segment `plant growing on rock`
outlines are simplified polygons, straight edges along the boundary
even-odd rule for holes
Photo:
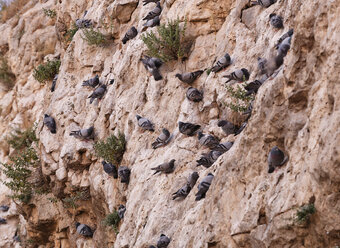
[[[309,223],[309,222],[311,215],[315,213],[316,212],[316,208],[315,208],[314,204],[306,204],[298,209],[296,213],[295,221],[299,224]]]
[[[62,200],[65,205],[66,208],[71,208],[75,209],[78,207],[77,202],[82,200],[83,201],[89,200],[90,198],[90,194],[89,189],[86,188],[86,189],[79,190],[72,194],[71,196],[67,197],[66,197]]]
[[[148,49],[147,54],[150,56],[159,58],[165,62],[175,59],[182,59],[185,55],[185,49],[183,43],[184,39],[184,35],[186,28],[186,20],[182,29],[180,26],[180,22],[178,18],[177,20],[173,21],[169,21],[167,25],[163,24],[157,28],[157,35],[152,31],[148,33],[141,36],[142,41],[145,43]]]
[[[36,129],[36,124],[31,127],[23,131],[22,131],[19,129],[15,129],[14,132],[11,133],[9,137],[7,137],[7,142],[12,148],[16,150],[20,150],[26,148],[26,147],[30,147],[33,142],[37,142],[38,140],[35,133]]]
[[[74,22],[73,22],[70,27],[67,31],[65,35],[66,41],[68,42],[72,41],[72,40],[74,36],[78,30],[79,29]]]
[[[88,44],[89,45],[104,46],[108,44],[109,38],[105,35],[99,31],[97,31],[92,28],[88,28],[82,30],[81,38],[87,42]]]
[[[47,81],[53,80],[54,76],[57,74],[58,74],[61,63],[61,61],[59,60],[55,60],[51,61],[49,60],[45,63],[40,65],[36,68],[34,68],[33,75],[34,78],[39,82],[43,84],[44,83]]]
[[[119,131],[118,136],[113,135],[113,134],[106,139],[106,141],[99,141],[94,144],[94,146],[95,152],[97,156],[102,158],[106,161],[117,165],[121,162],[123,155],[125,151],[125,146],[126,144],[125,135]]]
[[[114,212],[107,215],[103,221],[103,224],[106,226],[112,227],[117,234],[118,232],[118,227],[120,220],[120,218],[117,211],[115,209]]]
[[[0,60],[0,83],[6,87],[8,89],[14,88],[13,87],[15,83],[15,76],[10,69],[10,68],[8,65],[7,60],[3,57],[1,55]]]
[[[44,13],[46,16],[51,18],[51,19],[55,18],[57,14],[55,10],[51,9],[47,9],[43,8]]]
[[[225,105],[235,112],[244,112],[247,110],[250,103],[254,98],[252,95],[248,96],[246,96],[247,91],[243,89],[242,89],[238,84],[236,89],[231,86],[227,85],[225,86],[227,90],[227,91],[232,98],[232,102],[225,103]]]

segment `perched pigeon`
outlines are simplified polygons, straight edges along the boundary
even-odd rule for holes
[[[173,159],[169,162],[167,162],[159,165],[156,167],[150,169],[152,170],[156,170],[154,174],[154,175],[158,173],[159,172],[163,172],[168,174],[169,173],[173,172],[175,168],[174,169],[174,165],[175,159]]]
[[[203,98],[203,92],[198,90],[198,89],[191,87],[189,87],[186,93],[186,95],[187,99],[194,102],[198,102],[202,100]]]
[[[107,86],[105,84],[103,84],[101,85],[94,90],[93,93],[87,98],[91,98],[90,101],[90,105],[96,98],[100,99],[104,96]]]
[[[213,136],[209,134],[203,134],[202,132],[198,132],[198,139],[200,144],[204,146],[206,146],[211,149],[214,149],[219,143],[218,139]]]
[[[283,58],[284,57],[286,56],[288,51],[290,48],[291,41],[291,37],[288,37],[282,41],[279,45],[278,50],[278,56],[280,56],[280,54]]]
[[[194,200],[198,201],[205,197],[206,193],[208,190],[214,177],[215,176],[211,173],[210,173],[205,177],[203,179],[198,186],[198,192],[196,194],[196,199]]]
[[[7,224],[7,223],[6,219],[2,218],[0,218],[0,224]]]
[[[143,0],[143,6],[144,6],[150,3],[156,3],[160,1],[161,0]]]
[[[148,130],[154,132],[154,126],[152,122],[146,118],[142,117],[138,115],[136,115],[137,120],[138,122],[138,126],[144,129],[144,130]]]
[[[56,85],[56,83],[58,78],[58,74],[56,74],[53,79],[51,88],[51,92],[54,92]]]
[[[220,120],[220,122],[219,120],[217,124],[219,128],[220,126],[224,132],[227,136],[231,134],[234,134],[236,131],[236,126],[232,123],[228,121],[224,120]]]
[[[203,153],[201,158],[200,159],[195,162],[197,162],[197,166],[203,165],[204,167],[209,168],[218,158],[220,156],[224,153],[223,152],[215,150],[214,150],[207,153]]]
[[[53,135],[54,134],[56,133],[56,124],[54,118],[46,114],[44,116],[43,124],[47,126],[47,127]]]
[[[9,209],[10,208],[6,205],[2,205],[1,204],[0,209],[2,212],[7,212]]]
[[[157,248],[165,248],[169,245],[170,241],[170,237],[169,239],[166,235],[162,234],[161,234],[159,239],[157,243]]]
[[[274,28],[278,28],[279,29],[283,28],[283,21],[282,17],[275,14],[276,13],[271,13],[269,16],[270,23]]]
[[[248,96],[254,93],[256,94],[258,90],[263,83],[263,82],[259,80],[254,80],[256,81],[251,82],[244,86],[244,89],[248,91],[247,92],[245,95],[246,96]]]
[[[126,44],[127,41],[132,39],[136,37],[138,33],[137,29],[133,26],[132,26],[126,33],[124,36],[123,40],[122,38],[122,43],[125,44]]]
[[[85,224],[81,224],[78,222],[76,222],[76,231],[80,234],[86,237],[93,237],[93,231],[89,226]]]
[[[167,129],[163,128],[162,131],[162,133],[157,137],[156,141],[152,143],[152,145],[153,149],[157,149],[157,148],[165,145],[169,142],[170,138],[170,133]]]
[[[269,170],[268,168],[268,173],[270,173],[274,172],[275,168],[281,166],[286,163],[287,159],[288,161],[288,156],[284,156],[286,155],[276,146],[274,146],[271,150],[268,155],[268,164]]]
[[[290,30],[281,36],[276,43],[275,48],[278,49],[280,44],[282,43],[282,40],[283,42],[286,38],[294,36],[293,35],[294,31],[295,30],[291,29]]]
[[[199,130],[201,126],[199,125],[194,124],[190,123],[185,123],[180,121],[178,124],[179,124],[179,131],[183,134],[190,136],[192,136]]]
[[[125,183],[127,184],[129,183],[130,175],[131,173],[129,168],[125,166],[120,166],[118,170],[118,174],[121,180],[121,183]]]
[[[185,83],[189,84],[193,83],[196,79],[198,77],[203,73],[203,70],[198,70],[198,71],[182,73],[182,74],[177,73],[175,76],[176,77],[181,81]]]
[[[149,20],[144,24],[143,25],[143,30],[141,31],[145,31],[148,27],[154,27],[160,25],[160,20],[159,16],[158,16],[154,17],[155,18]]]
[[[247,121],[245,122],[243,122],[240,127],[236,132],[235,135],[238,135],[239,134],[244,130],[247,125]]]
[[[125,210],[126,212],[126,207],[125,206],[121,204],[118,209],[118,214],[120,219],[123,219],[124,218]]]
[[[92,125],[90,128],[86,129],[82,129],[75,131],[71,131],[70,136],[74,136],[75,138],[88,140],[90,139],[94,139],[94,128]]]
[[[172,194],[173,196],[172,200],[173,199],[174,200],[179,197],[184,198],[190,193],[191,189],[191,187],[187,184],[184,185],[184,186],[179,189],[179,190]]]
[[[103,168],[106,173],[113,176],[116,180],[118,177],[118,172],[116,166],[110,163],[105,162],[107,161],[102,161]]]
[[[266,8],[275,3],[278,0],[258,0],[254,1],[251,1],[251,4],[254,5],[259,5]]]
[[[216,65],[211,68],[212,73],[213,72],[217,72],[220,71],[220,70],[225,68],[231,64],[231,59],[229,54],[227,52],[224,56],[217,61]]]
[[[155,4],[157,4],[155,8],[148,13],[147,16],[142,19],[144,20],[150,20],[161,14],[162,9],[159,1]]]
[[[267,63],[267,59],[258,57],[258,65],[259,75],[265,74],[266,72]]]
[[[243,82],[248,80],[250,75],[247,69],[243,68],[242,69],[238,69],[230,74],[228,75],[222,76],[228,78],[228,80],[224,83],[227,83],[233,80],[240,81],[238,82]]]
[[[194,172],[190,174],[187,180],[187,183],[190,187],[192,189],[196,183],[199,177],[198,173],[196,172]]]
[[[227,152],[233,145],[235,143],[231,142],[223,142],[225,143],[221,143],[214,148],[215,151],[219,151],[223,153]]]
[[[84,81],[83,82],[82,86],[89,86],[93,88],[95,88],[99,83],[99,77],[98,75],[94,75],[96,76],[92,78]]]
[[[86,28],[90,28],[92,25],[92,21],[89,19],[77,19],[75,23],[76,25],[79,29]]]
[[[162,79],[162,77],[159,71],[159,68],[163,63],[160,59],[152,57],[144,56],[143,60],[142,58],[141,60],[144,65],[144,66],[153,76],[156,81],[158,81]]]

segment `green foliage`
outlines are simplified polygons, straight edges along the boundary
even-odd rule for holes
[[[297,210],[295,220],[297,223],[301,224],[309,222],[310,218],[310,216],[316,212],[316,208],[315,208],[314,204],[308,204],[301,207]]]
[[[245,96],[245,95],[247,92],[238,85],[236,89],[231,86],[227,85],[226,86],[227,91],[232,98],[233,101],[229,103],[225,103],[225,105],[235,112],[244,112],[247,110],[250,103],[253,99],[255,97],[251,96]]]
[[[0,56],[0,83],[4,85],[8,89],[14,88],[13,87],[15,83],[15,76],[11,71],[10,67],[8,65],[7,61],[4,57]]]
[[[78,28],[75,23],[72,23],[71,27],[69,27],[71,28],[67,30],[65,37],[66,37],[66,41],[70,41],[68,42],[72,41],[73,37],[76,33],[78,30]]]
[[[94,144],[94,146],[95,152],[97,156],[102,158],[106,161],[117,165],[121,162],[123,155],[125,151],[125,147],[126,143],[125,136],[123,133],[119,132],[118,137],[114,135],[109,136],[106,140],[106,142],[104,141],[99,141]]]
[[[81,38],[87,42],[89,46],[90,45],[103,46],[108,44],[108,39],[104,34],[99,31],[96,31],[92,28],[86,28],[88,29],[83,29],[83,31],[81,35]]]
[[[211,72],[211,68],[210,68],[209,69],[208,68],[206,72],[208,76]]]
[[[57,14],[55,10],[51,9],[47,9],[43,8],[44,13],[46,16],[51,18],[51,19],[55,18]]]
[[[74,193],[70,196],[65,198],[62,200],[65,205],[66,208],[71,208],[75,209],[78,207],[77,202],[82,200],[85,201],[90,199],[90,193],[88,189],[86,189],[84,190],[78,191]]]
[[[38,141],[38,138],[37,138],[35,133],[36,129],[36,124],[31,127],[23,131],[22,131],[19,129],[14,130],[14,132],[10,134],[10,137],[7,137],[7,141],[10,146],[14,149],[16,150],[20,150],[31,146],[32,143]]]
[[[103,224],[106,226],[112,227],[117,234],[118,232],[118,227],[120,220],[120,218],[117,211],[115,209],[114,212],[107,215],[103,221]]]
[[[184,35],[186,28],[186,20],[182,29],[180,26],[180,22],[178,18],[177,20],[173,21],[169,21],[167,25],[163,24],[157,28],[158,35],[152,32],[152,31],[148,33],[141,36],[142,41],[145,43],[148,49],[147,53],[151,56],[159,58],[165,62],[175,59],[182,59],[185,54],[184,48],[182,44],[184,39]]]
[[[45,63],[40,65],[36,68],[34,68],[33,75],[33,76],[37,81],[41,83],[45,83],[46,81],[53,80],[54,76],[57,74],[58,74],[61,63],[61,61],[60,60],[56,60],[52,61],[49,60]]]

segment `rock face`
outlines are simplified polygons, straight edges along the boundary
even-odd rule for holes
[[[306,1],[280,0],[266,9],[256,5],[250,8],[246,0],[228,1],[198,1],[168,0],[162,1],[161,24],[178,17],[183,21],[187,19],[186,35],[194,41],[188,59],[183,62],[168,62],[160,68],[164,79],[156,82],[139,61],[146,48],[139,36],[122,45],[120,40],[133,24],[141,32],[143,23],[142,18],[155,7],[153,3],[145,6],[136,0],[108,1],[30,1],[17,16],[0,25],[0,47],[17,79],[15,87],[10,92],[2,92],[0,101],[1,161],[7,161],[10,150],[5,141],[6,136],[16,127],[27,128],[34,122],[38,123],[37,134],[39,138],[38,152],[41,159],[42,173],[49,183],[51,193],[35,197],[26,205],[17,205],[6,197],[9,189],[0,184],[0,204],[11,204],[10,212],[0,214],[9,219],[7,226],[0,224],[0,247],[146,247],[157,242],[162,232],[171,239],[169,248],[180,247],[340,247],[340,98],[339,83],[340,5],[338,1]],[[260,87],[255,99],[251,118],[241,134],[227,137],[217,125],[219,118],[241,123],[243,118],[230,111],[224,104],[228,96],[222,76],[239,68],[247,68],[251,73],[249,81],[257,79],[257,57],[267,57],[273,52],[276,41],[291,28],[295,28],[291,47],[277,75],[270,78]],[[127,138],[126,150],[121,164],[131,169],[130,183],[126,185],[104,173],[101,160],[94,155],[93,141],[82,141],[69,136],[70,131],[94,126],[96,141],[121,130]],[[188,137],[178,132],[178,121],[201,124],[204,133],[209,132],[224,141],[233,141],[235,145],[209,168],[197,167],[195,162],[206,149],[200,146],[196,136]],[[203,101],[198,103],[190,102],[185,98],[186,86],[176,78],[175,74],[210,67],[228,51],[233,64],[219,73],[202,74],[192,85],[205,91]],[[81,37],[80,29],[70,43],[62,38],[75,19],[82,17],[85,10],[95,26],[105,33],[111,32],[113,39],[107,47],[89,46]],[[50,82],[43,86],[32,77],[32,70],[45,60],[59,56],[62,60],[55,92],[50,92]],[[96,100],[90,105],[88,97],[93,89],[82,87],[81,82],[99,74],[101,82],[107,83],[114,78],[102,100]],[[271,174],[267,173],[267,154],[275,144],[289,155],[289,162]],[[113,230],[102,225],[103,218],[121,204],[127,207],[117,235]],[[172,194],[185,184],[188,175],[197,170],[200,178],[186,199],[173,201]],[[313,202],[317,211],[306,225],[298,225],[294,220],[298,207]],[[210,171],[215,176],[205,198],[196,202],[197,185]],[[153,150],[151,144],[163,128],[167,128],[174,136],[166,146]],[[174,173],[153,175],[151,168],[176,158]],[[155,125],[155,133],[144,132],[138,127],[135,117],[136,113],[150,119]],[[84,223],[96,230],[93,238],[83,238],[76,233],[75,222]],[[52,134],[42,124],[44,113],[52,115],[57,122],[57,134]],[[284,18],[284,30],[276,30],[269,25],[269,15],[274,12]],[[57,15],[53,20],[44,15],[43,8],[56,10]],[[77,196],[77,205],[71,208],[64,201]],[[12,239],[18,227],[22,241],[21,245]]]

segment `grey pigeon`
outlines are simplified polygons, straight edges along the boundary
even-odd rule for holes
[[[225,143],[221,143],[214,148],[215,151],[219,151],[223,153],[227,152],[233,145],[235,143],[231,142],[223,142]]]
[[[246,96],[248,96],[254,93],[256,94],[258,90],[263,83],[263,82],[259,80],[254,80],[256,81],[251,82],[244,86],[244,89],[248,91],[247,92],[245,95]]]
[[[118,178],[118,174],[117,167],[114,165],[110,163],[105,162],[107,161],[102,161],[103,168],[106,173],[113,176],[116,180]]]
[[[161,0],[143,0],[143,6],[144,6],[150,3],[156,3],[160,1]]]
[[[196,172],[194,172],[190,174],[187,180],[187,183],[190,187],[192,189],[196,183],[199,177],[198,173]]]
[[[143,18],[143,20],[150,20],[157,16],[159,16],[161,13],[162,9],[159,1],[155,4],[157,4],[155,8],[148,13],[146,17]]]
[[[276,146],[274,146],[271,150],[268,155],[268,164],[269,170],[268,168],[268,173],[270,173],[274,172],[275,168],[281,166],[286,163],[287,159],[288,161],[288,156],[284,156],[286,155]]]
[[[121,183],[125,183],[128,184],[129,182],[131,172],[129,168],[125,166],[120,166],[118,170],[118,174],[121,180]]]
[[[93,93],[87,98],[91,98],[90,101],[90,105],[96,98],[100,99],[104,96],[107,86],[105,84],[103,84],[101,85],[94,90]]]
[[[186,95],[187,99],[194,102],[198,102],[203,100],[203,92],[198,90],[198,89],[191,87],[189,87],[186,93]]]
[[[200,144],[204,146],[206,146],[211,149],[214,149],[219,143],[218,139],[213,136],[209,134],[203,134],[202,132],[198,132],[198,139]]]
[[[96,76],[92,78],[87,80],[83,81],[82,86],[88,86],[94,88],[99,84],[99,77],[98,75],[94,75]]]
[[[229,54],[227,52],[224,56],[217,61],[216,65],[211,68],[212,73],[213,72],[217,72],[220,71],[220,70],[225,68],[231,64],[231,59]]]
[[[291,41],[291,37],[288,37],[282,41],[279,45],[278,50],[278,56],[280,56],[280,54],[283,58],[284,57],[286,56],[288,51],[290,48]]]
[[[71,131],[70,136],[74,136],[75,138],[87,140],[92,139],[94,139],[94,128],[92,125],[90,128],[86,129],[82,129],[75,131]]]
[[[118,209],[118,214],[120,219],[123,219],[124,218],[125,210],[126,212],[126,207],[125,206],[121,204]]]
[[[78,233],[84,236],[85,237],[93,237],[93,231],[89,226],[85,224],[81,224],[78,222],[76,222],[76,229],[77,233]]]
[[[240,127],[236,132],[235,135],[238,135],[239,134],[244,130],[247,125],[247,121],[245,122],[243,122]]]
[[[271,13],[269,16],[270,24],[275,28],[280,29],[284,27],[283,25],[283,21],[282,17],[275,14],[276,13]]]
[[[173,199],[174,200],[179,197],[184,198],[190,193],[191,189],[191,187],[187,184],[184,185],[184,186],[179,189],[179,190],[172,194],[173,196],[172,200]]]
[[[140,59],[144,65],[144,66],[153,76],[156,81],[158,81],[162,79],[162,77],[159,71],[159,67],[164,63],[159,59],[154,57],[144,56],[144,58]]]
[[[227,136],[231,134],[234,134],[235,133],[237,128],[236,127],[234,124],[226,120],[219,120],[217,124],[219,128],[220,126],[224,132]]]
[[[224,83],[227,83],[233,80],[235,80],[239,82],[243,82],[248,80],[250,75],[247,69],[243,68],[242,69],[238,69],[230,74],[228,75],[222,76],[228,78],[228,80]]]
[[[7,224],[7,223],[6,219],[2,218],[0,218],[0,224]]]
[[[294,32],[293,28],[292,30],[291,28],[290,30],[281,36],[276,43],[275,48],[278,49],[280,44],[281,44],[283,40],[284,40],[288,37],[292,37],[292,36]]]
[[[145,130],[147,130],[153,132],[154,130],[154,126],[152,122],[146,118],[142,117],[138,115],[136,115],[137,120],[138,122],[138,126],[144,129]]]
[[[172,173],[174,170],[174,165],[175,159],[173,159],[169,162],[166,162],[157,166],[158,167],[151,168],[151,170],[156,170],[154,174],[154,175],[158,173],[158,172],[162,172],[168,174],[168,173]]]
[[[155,18],[148,20],[144,25],[143,23],[143,27],[142,31],[144,31],[149,27],[154,27],[160,25],[160,20],[159,16],[158,16],[154,17]]]
[[[205,177],[203,179],[198,186],[198,192],[196,194],[196,199],[194,200],[198,201],[205,197],[208,190],[214,177],[215,176],[211,173],[210,173]]]
[[[259,5],[265,8],[266,8],[275,3],[278,0],[257,0],[255,1],[251,1],[251,4],[254,5]]]
[[[77,19],[75,22],[76,26],[80,29],[85,28],[90,28],[92,25],[92,21],[89,19]]]
[[[267,59],[258,57],[258,65],[259,75],[265,74],[266,72],[267,63]]]
[[[0,209],[2,212],[7,212],[9,209],[10,208],[6,205],[2,205],[1,204]]]
[[[47,126],[47,127],[53,135],[54,134],[56,133],[56,124],[54,118],[46,114],[44,115],[43,124]]]
[[[157,243],[157,248],[165,248],[169,245],[170,241],[170,237],[169,239],[166,235],[162,234],[161,234],[159,239]]]
[[[136,37],[138,33],[137,29],[133,26],[132,26],[126,33],[124,36],[123,40],[122,38],[122,43],[125,44],[126,44],[127,41],[132,39]]]
[[[207,168],[209,168],[218,158],[220,156],[224,153],[222,152],[217,150],[213,150],[208,153],[203,153],[200,159],[195,162],[197,162],[197,166],[199,166],[201,165]]]
[[[58,74],[56,74],[53,79],[51,88],[51,92],[54,92],[56,85],[56,83],[58,78]]]
[[[157,137],[156,141],[152,143],[152,145],[153,149],[157,149],[157,148],[165,145],[169,142],[170,138],[170,133],[167,129],[163,128],[162,131],[162,133]]]
[[[179,131],[183,134],[190,136],[192,136],[199,130],[201,126],[199,125],[194,124],[190,123],[185,123],[180,121],[178,124],[179,124]]]
[[[198,77],[203,73],[203,70],[196,70],[198,71],[190,72],[183,73],[181,74],[178,73],[174,76],[176,77],[181,81],[185,83],[190,84],[194,82],[197,78]]]

